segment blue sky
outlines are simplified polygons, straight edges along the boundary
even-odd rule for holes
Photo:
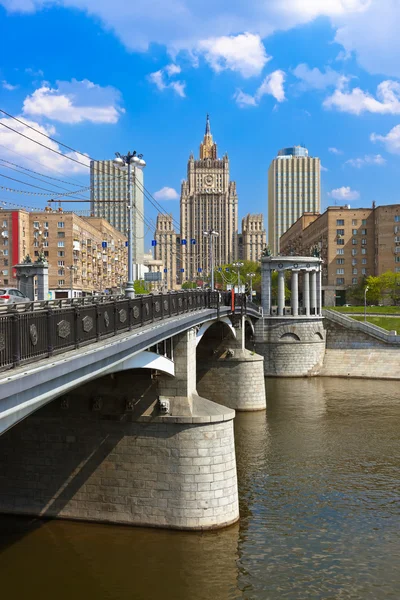
[[[248,3],[204,0],[151,0],[126,6],[103,0],[0,0],[0,108],[65,144],[95,158],[112,158],[115,152],[136,149],[146,158],[145,187],[158,198],[165,210],[179,219],[180,181],[185,178],[188,156],[192,150],[197,154],[204,130],[206,112],[210,113],[212,131],[221,156],[227,150],[231,163],[231,178],[237,181],[240,218],[248,212],[267,212],[267,169],[279,148],[301,143],[322,160],[322,206],[350,203],[354,207],[398,202],[398,170],[400,158],[400,43],[396,26],[400,18],[400,3],[395,0],[253,0]],[[4,160],[68,181],[89,185],[88,169],[38,146],[0,126],[0,173],[53,190],[50,184],[64,185],[51,179],[45,184],[9,169]],[[46,197],[14,193],[0,189],[0,200],[44,208]],[[48,144],[44,138],[2,115],[0,122]],[[0,177],[0,185],[30,192],[41,190]],[[146,203],[146,217],[154,219],[157,212]],[[53,148],[68,154],[67,150],[50,141]]]

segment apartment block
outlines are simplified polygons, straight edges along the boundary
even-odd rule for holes
[[[74,297],[109,291],[120,291],[127,279],[127,258],[126,237],[114,228],[105,220],[92,217],[80,217],[72,212],[50,211],[27,212],[23,210],[9,211],[1,210],[0,217],[2,240],[0,240],[0,264],[3,268],[0,273],[0,285],[15,286],[17,282],[12,266],[20,262],[29,254],[34,262],[43,253],[49,265],[49,290],[53,298]]]
[[[239,259],[251,261],[259,261],[266,244],[266,232],[264,226],[263,214],[247,214],[242,220],[242,231],[238,238],[238,247]]]
[[[344,303],[347,288],[361,283],[364,278],[370,275],[380,275],[386,271],[400,272],[400,204],[376,207],[352,209],[348,207],[329,207],[322,215],[304,214],[280,239],[281,255],[310,255],[316,247],[324,262],[322,276],[323,301],[326,306]]]
[[[163,287],[169,290],[177,289],[177,255],[180,251],[179,240],[174,228],[172,215],[158,214],[157,218],[155,235],[154,259],[162,261]]]

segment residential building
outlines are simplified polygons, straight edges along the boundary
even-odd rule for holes
[[[21,262],[28,253],[34,262],[42,251],[49,265],[49,290],[53,298],[73,297],[109,291],[117,292],[122,289],[127,279],[127,256],[126,237],[114,228],[104,219],[88,217],[80,217],[74,213],[50,210],[30,212],[23,210],[8,211],[0,209],[0,218],[2,238],[0,242],[0,260],[4,269],[0,272],[0,285],[9,286],[17,285],[15,273],[12,266]]]
[[[269,168],[268,179],[268,240],[271,251],[276,256],[280,251],[279,241],[282,235],[300,218],[303,213],[320,213],[320,158],[309,157],[307,148],[300,146],[296,146],[291,148],[285,148],[279,151],[277,156],[272,162]]]
[[[180,252],[180,246],[177,246],[178,242],[178,236],[174,229],[173,219],[172,215],[158,214],[157,219],[154,237],[156,244],[154,248],[154,260],[162,260],[163,280],[164,288],[168,290],[172,290],[177,288],[177,252]]]
[[[316,247],[319,251],[324,262],[322,277],[323,302],[327,306],[344,303],[346,298],[346,288],[359,284],[369,275],[380,275],[387,271],[400,272],[400,204],[368,208],[330,207],[321,215],[303,215],[280,239],[281,254],[309,255]]]
[[[105,219],[116,229],[128,237],[128,217],[127,172],[115,166],[112,160],[101,160],[99,161],[91,161],[90,166],[91,200],[91,210],[94,216]],[[144,178],[143,171],[140,167],[132,168],[132,183],[131,188],[133,209],[132,218],[133,246],[132,250],[133,256],[133,263],[142,263],[144,252]]]
[[[191,153],[187,169],[187,179],[182,183],[180,207],[181,223],[181,253],[178,257],[181,281],[193,280],[201,273],[210,273],[210,236],[205,237],[203,232],[213,230],[219,233],[217,237],[212,236],[214,263],[216,267],[232,262],[237,258],[238,206],[238,201],[235,182],[230,180],[229,165],[229,159],[227,153],[219,160],[217,153],[217,146],[212,137],[209,118],[207,114],[205,133],[203,141],[200,145],[200,157],[197,161]]]
[[[264,228],[263,215],[261,214],[247,214],[242,220],[242,231],[238,238],[238,256],[240,260],[259,261],[266,244],[266,232]]]

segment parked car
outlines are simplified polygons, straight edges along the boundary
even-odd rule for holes
[[[0,288],[0,304],[26,303],[31,302],[31,300],[16,288]]]

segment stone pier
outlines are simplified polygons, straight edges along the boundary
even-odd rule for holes
[[[264,371],[266,376],[305,376],[314,375],[322,365],[325,353],[326,337],[323,325],[321,287],[321,278],[322,260],[318,257],[300,257],[268,256],[262,258],[262,296],[263,318],[258,320],[255,325],[255,350],[264,357]],[[277,305],[273,305],[271,290],[272,275],[274,271],[278,271],[278,282]],[[291,293],[290,306],[285,304],[285,273],[291,273]],[[299,301],[299,288],[302,288],[302,302]]]

